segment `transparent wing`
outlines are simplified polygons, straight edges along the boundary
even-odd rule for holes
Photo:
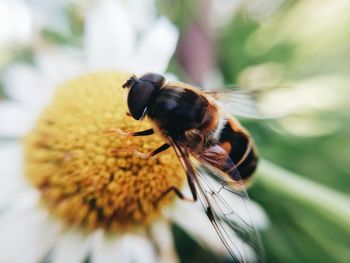
[[[268,90],[253,90],[231,89],[223,89],[218,91],[212,92],[205,92],[215,98],[219,106],[231,115],[257,119],[271,119],[283,117],[280,115],[274,111],[269,110],[268,106],[264,104],[264,97]]]
[[[214,180],[213,178],[218,178],[217,175],[213,175],[210,170],[201,165],[197,165],[196,185],[198,189],[198,196],[211,222],[223,243],[233,258],[234,262],[265,262],[263,250],[258,230],[255,216],[257,216],[255,212],[258,208],[250,200],[243,186],[238,190],[232,189],[226,182]]]
[[[261,244],[258,231],[254,219],[254,215],[251,211],[256,211],[257,207],[250,201],[243,185],[237,190],[230,188],[229,183],[225,180],[217,180],[222,176],[214,174],[218,171],[214,169],[209,170],[211,166],[195,165],[190,159],[187,151],[172,140],[170,140],[171,145],[173,146],[177,155],[187,174],[191,188],[191,183],[195,188],[196,194],[203,207],[205,212],[221,240],[231,256],[234,262],[264,262],[263,250]]]

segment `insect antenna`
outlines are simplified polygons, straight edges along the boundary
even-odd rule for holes
[[[122,88],[129,88],[133,86],[137,80],[137,79],[136,75],[134,75],[130,77],[122,86]]]

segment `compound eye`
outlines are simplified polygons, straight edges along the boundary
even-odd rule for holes
[[[133,85],[129,91],[128,98],[127,100],[129,109],[131,115],[134,119],[139,120],[144,116],[147,106],[152,94],[156,88],[151,84],[147,82],[141,81],[139,81]]]
[[[142,82],[143,81],[150,83],[155,86],[155,87],[159,89],[160,88],[164,85],[165,81],[165,79],[162,75],[153,73],[148,73],[150,74],[146,74],[139,78]]]

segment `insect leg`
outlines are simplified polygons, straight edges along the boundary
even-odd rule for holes
[[[170,187],[164,192],[153,202],[155,207],[156,206],[157,206],[160,201],[167,196],[170,192],[174,192],[181,200],[192,202],[196,202],[197,200],[197,193],[193,180],[191,176],[187,174],[187,176],[188,184],[189,184],[192,195],[192,197],[186,197],[177,187],[173,186]]]
[[[110,129],[103,132],[106,134],[115,134],[125,136],[146,136],[154,134],[154,130],[151,128],[143,131],[131,132],[125,132],[120,129]]]
[[[154,205],[157,206],[160,201],[167,196],[170,192],[174,192],[180,199],[185,201],[194,202],[195,200],[189,197],[186,197],[177,187],[173,186],[171,186],[164,192],[154,201]]]
[[[144,159],[148,159],[155,156],[156,155],[166,150],[170,147],[170,145],[165,143],[156,149],[148,153],[143,153],[135,149],[114,149],[110,150],[110,154],[113,155],[117,154],[115,153],[126,152],[131,152],[135,155],[139,157]]]
[[[196,202],[198,198],[197,196],[197,192],[194,181],[195,175],[195,171],[192,164],[191,163],[188,153],[185,154],[183,150],[179,147],[171,140],[172,143],[174,147],[175,152],[182,166],[186,173],[188,184],[190,188],[192,194],[192,198],[187,197],[177,188],[173,186],[168,189],[156,199],[155,203],[154,201],[155,206],[169,193],[173,191],[180,199],[187,201]]]
[[[190,162],[188,155],[187,154],[186,158],[183,158],[184,162],[186,166],[186,169],[187,181],[191,191],[193,199],[192,199],[194,202],[197,201],[197,192],[194,181],[195,173],[195,172],[191,163]]]

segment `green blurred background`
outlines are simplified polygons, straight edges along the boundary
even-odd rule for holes
[[[267,99],[261,104],[271,112],[284,114],[283,118],[262,120],[240,119],[252,134],[263,159],[254,184],[249,190],[249,196],[264,208],[270,220],[270,226],[261,233],[266,253],[267,262],[350,262],[350,98],[350,2],[346,0],[320,1],[312,0],[298,1],[294,0],[242,1],[198,1],[185,0],[179,1],[166,0],[158,2],[159,13],[169,17],[180,29],[180,40],[176,53],[168,70],[183,81],[206,87],[237,84],[243,88],[260,89],[267,94]],[[46,40],[58,44],[76,46],[81,46],[83,25],[81,14],[72,4],[66,11],[70,30],[64,34],[47,27],[41,32]],[[174,226],[177,248],[182,262],[226,262],[203,250],[181,230]],[[31,50],[19,49],[1,56],[0,66],[15,61],[31,61]],[[0,84],[0,96],[5,97]]]

